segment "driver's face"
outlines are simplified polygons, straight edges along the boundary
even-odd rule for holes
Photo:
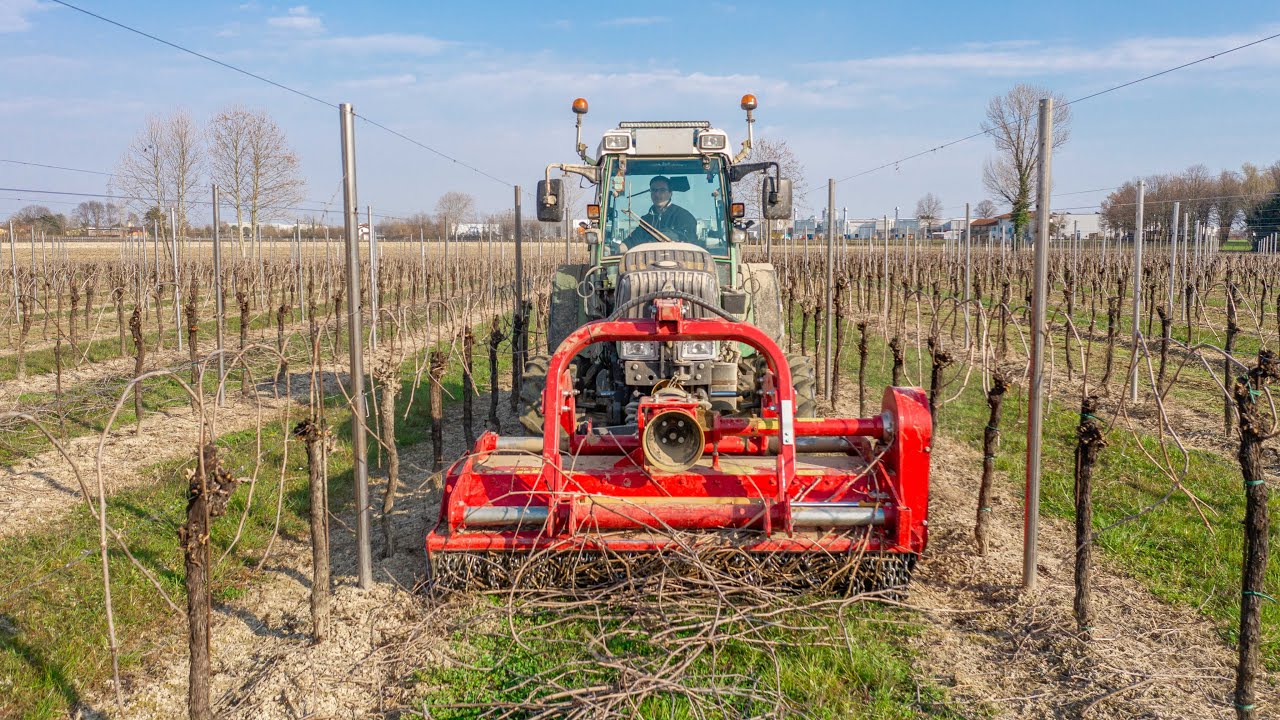
[[[652,201],[656,205],[663,206],[669,203],[671,199],[671,190],[667,184],[659,182],[652,185],[650,189]]]

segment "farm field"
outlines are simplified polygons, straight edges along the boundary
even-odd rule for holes
[[[427,588],[421,540],[438,513],[440,473],[486,425],[518,434],[511,396],[514,283],[510,249],[469,248],[446,266],[440,247],[402,245],[379,260],[377,350],[366,336],[375,571],[372,590],[357,589],[346,319],[342,310],[343,269],[336,260],[284,254],[261,264],[232,260],[224,267],[226,379],[219,382],[212,268],[194,243],[175,283],[169,271],[75,249],[37,274],[18,267],[19,316],[6,316],[0,365],[4,505],[0,505],[1,714],[38,718],[104,712],[113,717],[165,717],[184,701],[186,685],[183,552],[178,535],[202,437],[237,483],[211,529],[213,696],[218,717],[292,717],[342,714],[476,718],[484,707],[531,713],[614,707],[610,689],[624,679],[640,690],[638,714],[685,717],[779,712],[817,717],[1030,717],[1067,710],[1095,717],[1135,717],[1176,706],[1185,717],[1229,717],[1245,506],[1235,425],[1227,426],[1223,390],[1280,337],[1280,306],[1270,281],[1280,273],[1273,258],[1220,252],[1177,276],[1179,308],[1163,308],[1169,255],[1149,251],[1143,293],[1172,323],[1143,308],[1138,403],[1130,403],[1132,265],[1123,253],[1055,251],[1051,261],[1042,531],[1037,591],[1020,593],[1030,254],[976,246],[971,256],[969,302],[964,302],[965,259],[953,248],[852,247],[836,255],[835,404],[826,415],[867,416],[889,382],[924,387],[937,404],[928,548],[906,598],[769,595],[723,586],[741,597],[727,606],[693,585],[656,598],[645,585],[603,597],[492,593],[442,597]],[[1093,616],[1085,630],[1073,615],[1073,466],[1081,398],[1090,395],[1105,439],[1093,478]],[[790,330],[787,350],[820,357],[824,263],[817,251],[778,247],[773,253]],[[331,427],[324,478],[331,559],[330,636],[314,645],[312,612],[314,484],[308,489],[308,443],[292,434],[302,420]],[[528,351],[545,350],[549,278],[564,248],[551,243],[543,254],[524,248]],[[1263,702],[1280,693],[1280,608],[1262,605]],[[992,457],[987,513],[979,510],[990,396],[997,383],[1008,387]],[[101,559],[105,545],[124,707],[116,711]],[[169,289],[182,287],[183,348],[178,350]],[[656,632],[672,618],[661,602],[681,608],[679,634]],[[980,554],[973,538],[978,516],[988,523],[987,551]],[[114,324],[138,307],[137,333]],[[13,297],[12,277],[0,276],[0,294]],[[1280,464],[1272,451],[1262,457],[1269,474]]]

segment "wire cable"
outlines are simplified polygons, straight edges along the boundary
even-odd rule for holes
[[[1062,105],[1066,107],[1089,100],[1214,59],[1279,38],[1280,32],[1252,41],[1132,80],[1068,101]],[[894,160],[837,180],[836,184],[861,177],[950,147],[990,133],[990,130],[982,130],[961,138]],[[822,188],[816,187],[803,194],[806,195]]]

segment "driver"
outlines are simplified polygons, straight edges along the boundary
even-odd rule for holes
[[[659,175],[651,179],[649,191],[653,205],[642,219],[672,240],[680,242],[695,242],[697,237],[697,223],[691,212],[671,202],[672,195],[671,184],[669,177]],[[639,224],[625,240],[627,247],[660,240]]]

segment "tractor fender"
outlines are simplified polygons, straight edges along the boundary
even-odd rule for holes
[[[748,295],[748,321],[757,326],[779,345],[784,344],[786,334],[782,301],[775,269],[771,263],[743,263],[741,275],[742,288]]]

